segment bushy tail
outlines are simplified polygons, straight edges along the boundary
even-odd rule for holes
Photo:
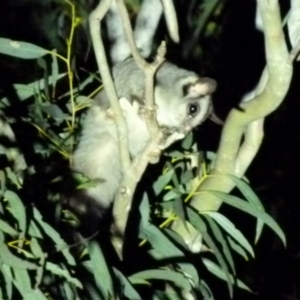
[[[140,11],[137,17],[134,32],[134,37],[138,48],[141,54],[144,58],[148,58],[151,54],[154,36],[162,14],[163,8],[160,0],[144,0],[141,6]],[[132,55],[129,45],[125,36],[122,21],[115,1],[113,0],[109,11],[106,17],[106,22],[109,39],[111,43],[110,53],[111,59],[113,64],[123,61]]]

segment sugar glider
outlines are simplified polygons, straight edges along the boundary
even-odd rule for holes
[[[85,212],[85,210],[91,209],[98,213],[100,217],[113,201],[122,179],[122,171],[119,151],[117,130],[114,122],[107,112],[110,106],[105,88],[97,95],[87,113],[78,145],[73,155],[73,170],[81,173],[96,182],[96,186],[90,187],[73,197],[72,206],[76,206],[78,211]],[[170,133],[179,131],[185,134],[191,129],[205,121],[212,111],[211,94],[215,91],[216,83],[213,79],[200,77],[194,72],[179,68],[166,60],[158,70],[155,76],[154,99],[156,107],[157,120],[160,127],[167,129]],[[127,99],[131,104],[144,102],[144,76],[143,72],[130,57],[130,50],[123,33],[122,24],[114,0],[106,19],[109,38],[112,44],[111,57],[113,64],[112,73],[118,97]],[[144,0],[140,12],[137,18],[134,33],[137,45],[144,57],[149,56],[153,37],[162,11],[162,6],[160,0]],[[149,133],[144,122],[136,124],[130,116],[124,114],[128,128],[129,150],[132,158],[142,151],[149,140]]]

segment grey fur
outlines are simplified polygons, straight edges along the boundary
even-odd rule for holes
[[[97,182],[96,186],[88,188],[70,199],[70,205],[81,214],[88,213],[88,209],[94,209],[96,214],[108,208],[113,201],[122,179],[122,172],[116,126],[113,119],[109,113],[110,104],[104,88],[95,98],[86,116],[78,146],[73,155],[73,169],[84,174],[84,175]],[[161,66],[156,73],[154,94],[158,124],[169,134],[165,147],[169,146],[173,141],[184,137],[187,132],[204,121],[212,111],[211,96],[216,87],[215,81],[208,78],[200,78],[196,73],[180,68],[166,61]],[[122,110],[123,109],[128,129],[128,137],[129,151],[132,158],[142,151],[149,140],[149,134],[140,109],[144,102],[144,73],[135,63],[132,58],[123,60],[130,56],[130,49],[124,36],[122,22],[116,5],[113,0],[106,21],[109,38],[111,42],[111,59],[114,64],[113,71],[113,77]],[[160,0],[145,0],[142,4],[140,13],[137,17],[136,27],[134,31],[135,40],[143,56],[150,56],[153,38],[162,13],[162,6]]]
[[[117,132],[115,124],[108,112],[109,104],[105,90],[103,90],[96,97],[84,121],[82,134],[73,158],[73,169],[98,182],[97,186],[86,189],[84,193],[89,200],[93,200],[100,208],[107,208],[112,202],[119,187],[122,175]],[[201,78],[193,72],[182,69],[168,62],[164,62],[156,74],[155,97],[155,103],[157,107],[157,117],[159,125],[168,129],[169,133],[181,132],[183,137],[187,132],[204,121],[211,112],[211,99],[210,94],[215,90],[216,84],[214,80],[206,78]],[[133,58],[116,65],[113,69],[113,75],[118,97],[126,97],[132,106],[138,102],[142,103],[144,98],[144,74],[134,63]],[[136,156],[144,147],[149,140],[149,134],[146,126],[141,116],[131,116],[124,114],[127,122],[129,137],[129,150],[132,157]],[[188,106],[194,103],[200,107],[199,112],[192,117],[189,113]],[[186,90],[187,94],[183,95]]]

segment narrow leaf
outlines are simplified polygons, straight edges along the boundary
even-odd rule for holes
[[[212,261],[206,258],[202,258],[202,261],[209,271],[217,277],[225,281],[227,281],[227,277],[224,273],[223,269],[221,268],[216,264]],[[251,290],[248,286],[238,279],[236,279],[236,285],[240,288],[248,291],[251,292]],[[234,279],[231,274],[230,276],[230,280],[234,283]]]
[[[191,288],[190,284],[186,278],[181,274],[175,272],[171,270],[163,270],[155,269],[153,270],[149,270],[143,271],[136,273],[129,277],[133,277],[144,280],[153,280],[153,279],[173,282],[176,286],[188,292]]]
[[[274,231],[280,238],[285,246],[286,246],[286,238],[284,233],[277,223],[275,222],[273,218],[264,212],[259,211],[254,208],[253,206],[239,198],[219,191],[207,191],[210,193],[221,199],[224,202],[243,211],[260,219]]]
[[[4,38],[0,38],[0,53],[24,59],[36,59],[45,55],[49,53],[49,51],[42,48],[36,45],[30,43],[18,41],[14,41],[10,39]]]
[[[56,244],[57,251],[61,251],[69,264],[73,266],[77,265],[76,264],[74,257],[72,255],[69,250],[69,246],[66,243],[60,236],[57,231],[56,231],[47,223],[42,220],[42,216],[35,206],[33,209],[34,220],[35,219],[43,229],[44,231]]]
[[[93,268],[93,273],[97,286],[101,292],[104,298],[105,299],[109,299],[110,296],[114,294],[113,289],[113,285],[111,276],[109,271],[104,257],[100,247],[99,246],[95,241],[90,241],[92,242],[89,242],[87,247],[91,260],[91,261]]]
[[[23,232],[25,232],[26,228],[26,217],[25,208],[23,204],[23,203],[19,197],[15,192],[7,190],[4,194],[4,198],[7,199],[10,205],[10,210],[15,219],[18,221],[20,229]]]
[[[208,212],[204,212],[201,214],[207,215],[214,219],[220,226],[223,230],[224,230],[240,244],[254,257],[255,255],[252,247],[240,230],[238,230],[232,222],[223,215],[217,212],[212,212],[206,211]]]
[[[113,270],[116,276],[119,280],[121,284],[123,292],[123,296],[128,298],[127,299],[143,300],[142,299],[132,285],[129,280],[129,278],[127,279],[120,271],[115,268],[113,268]]]

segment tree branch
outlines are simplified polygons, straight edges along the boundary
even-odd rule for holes
[[[116,0],[116,1],[122,21],[124,27],[124,31],[129,45],[135,62],[140,69],[142,69],[145,75],[145,119],[150,136],[153,137],[157,135],[159,129],[156,118],[154,99],[154,76],[159,67],[163,63],[166,51],[165,43],[161,44],[157,52],[156,58],[153,63],[148,63],[140,54],[135,42],[129,16],[123,0]]]
[[[214,169],[212,170],[211,175],[228,174],[232,174],[239,177],[242,177],[256,154],[263,138],[262,127],[262,121],[258,121],[273,112],[282,102],[288,90],[292,76],[292,66],[282,29],[278,0],[258,0],[259,9],[263,23],[265,39],[265,47],[267,63],[267,73],[263,72],[259,85],[255,91],[256,97],[250,101],[242,102],[240,106],[242,110],[233,109],[230,113],[225,123],[222,134],[219,148],[217,152],[217,157]],[[224,176],[220,177],[213,176],[204,181],[198,190],[217,190],[228,192],[234,187],[232,182]],[[221,204],[220,200],[207,194],[204,199],[198,195],[193,198],[191,204],[199,210],[217,210]],[[242,145],[241,143],[243,136],[245,136]]]
[[[263,24],[265,39],[265,46],[267,65],[262,75],[258,85],[254,92],[254,97],[248,101],[242,101],[240,105],[240,109],[232,109],[227,118],[223,129],[214,167],[209,175],[198,188],[196,192],[215,190],[229,193],[235,186],[231,179],[225,175],[230,174],[240,177],[243,176],[259,150],[263,137],[263,125],[264,117],[276,110],[283,100],[289,88],[292,76],[292,65],[291,61],[283,34],[278,1],[276,0],[257,0]],[[208,193],[196,193],[193,197],[190,204],[199,211],[217,211],[222,203],[220,199]],[[201,235],[194,229],[187,231],[181,221],[177,220],[173,225],[173,229],[180,233],[192,251],[199,251],[201,247]]]
[[[156,118],[154,98],[154,77],[156,72],[162,63],[163,63],[166,50],[164,42],[159,48],[157,52],[156,58],[153,63],[146,62],[140,54],[135,43],[132,29],[128,13],[123,0],[115,0],[117,4],[127,40],[131,50],[134,60],[138,67],[142,69],[145,75],[145,110],[143,122],[146,122],[147,128],[150,134],[150,140],[145,148],[133,161],[129,168],[123,170],[123,179],[118,193],[114,202],[113,211],[113,217],[114,223],[112,227],[112,242],[120,258],[122,258],[122,253],[124,241],[123,237],[124,237],[126,226],[130,211],[134,194],[137,184],[140,180],[149,162],[157,162],[160,154],[159,147],[165,137],[159,129]],[[152,157],[152,153],[157,153],[153,161]]]
[[[95,9],[89,16],[89,20],[91,36],[99,71],[107,94],[114,114],[114,120],[116,124],[118,134],[119,146],[119,150],[121,159],[122,169],[125,170],[129,167],[130,163],[129,149],[128,144],[127,131],[127,127],[126,122],[121,109],[114,84],[111,74],[110,69],[108,65],[104,47],[101,35],[101,22],[110,7],[112,0],[102,0]]]

